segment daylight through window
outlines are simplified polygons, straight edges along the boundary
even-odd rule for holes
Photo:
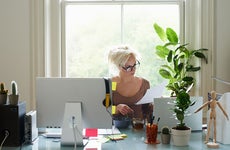
[[[110,76],[108,72],[107,53],[108,49],[114,45],[127,44],[136,49],[141,55],[140,66],[137,71],[137,74],[149,80],[152,87],[164,80],[159,76],[158,71],[161,62],[155,53],[155,45],[159,42],[158,38],[154,32],[153,25],[155,22],[164,27],[172,27],[179,33],[179,28],[180,16],[179,12],[180,6],[177,2],[168,4],[162,3],[138,2],[108,2],[110,3],[93,1],[89,3],[66,3],[64,11],[65,9],[65,52],[66,56],[65,60],[66,68],[66,77],[106,77]]]

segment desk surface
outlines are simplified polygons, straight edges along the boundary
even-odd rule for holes
[[[169,145],[161,144],[152,145],[144,143],[145,137],[145,130],[139,131],[134,131],[131,129],[122,129],[121,132],[127,134],[128,137],[123,140],[118,141],[116,142],[110,141],[106,143],[102,144],[102,150],[151,150],[155,149],[166,150],[168,149],[173,150],[194,150],[194,149],[198,150],[202,149],[203,150],[208,149],[206,145],[203,143],[205,136],[203,132],[192,132],[189,143],[189,145],[184,147],[180,147],[174,146],[172,142]],[[60,141],[53,138],[46,138],[42,136],[38,136],[40,137],[33,143],[35,144],[24,145],[21,149],[22,150],[47,150],[45,149],[52,150],[73,150],[73,147],[62,146],[60,145]],[[21,147],[4,147],[4,150],[20,150],[20,148]],[[230,149],[230,145],[227,145],[219,144],[220,149]],[[78,147],[77,150],[85,149],[82,147]],[[159,133],[157,139],[161,141]]]

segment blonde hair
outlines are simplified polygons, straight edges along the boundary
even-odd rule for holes
[[[126,62],[127,62],[130,57],[134,57],[137,60],[139,56],[137,52],[133,49],[130,47],[126,45],[122,45],[124,46],[118,46],[113,48],[109,51],[108,58],[109,62],[113,64],[118,68],[121,66],[124,66]]]

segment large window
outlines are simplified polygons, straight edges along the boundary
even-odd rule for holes
[[[78,1],[69,3],[68,2],[64,3],[65,31],[64,39],[65,47],[65,58],[64,58],[66,70],[66,77],[100,77],[111,76],[108,72],[107,55],[108,48],[115,45],[127,44],[136,49],[141,55],[141,64],[137,72],[138,75],[144,77],[150,81],[152,87],[164,80],[159,76],[158,71],[161,61],[157,57],[155,53],[155,46],[159,41],[153,29],[153,24],[156,23],[164,27],[171,27],[179,32],[180,18],[180,6],[176,0],[173,2],[163,2],[165,1],[155,3],[154,1],[143,2],[139,1],[132,2],[127,1],[125,2],[110,1],[96,2],[98,1],[82,2]]]

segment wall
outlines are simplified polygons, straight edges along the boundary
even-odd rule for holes
[[[30,107],[31,93],[31,58],[30,35],[30,11],[29,0],[1,0],[0,3],[0,82],[5,82],[7,88],[10,90],[10,82],[14,79],[17,83],[20,96],[20,100],[23,100],[27,102],[27,109],[31,108]]]
[[[230,83],[230,71],[229,67],[230,61],[230,29],[229,31],[230,24],[229,11],[230,1],[228,0],[217,0],[219,1],[215,1],[215,12],[216,10],[215,19],[215,44],[216,52],[214,58],[214,62],[216,70],[215,69],[214,76],[220,79],[226,81]],[[216,91],[220,93],[229,92],[230,92],[230,86],[229,84],[225,84],[219,81],[215,81]]]

